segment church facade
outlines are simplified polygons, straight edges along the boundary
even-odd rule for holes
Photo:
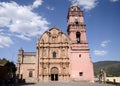
[[[90,54],[86,37],[86,30],[84,21],[83,12],[78,6],[71,6],[69,9],[67,19],[68,26],[67,29],[68,34],[66,34],[56,27],[55,26],[52,28],[44,32],[41,36],[37,41],[36,46],[36,52],[24,52],[23,48],[19,49],[17,67],[17,74],[27,81],[70,81],[81,81],[94,82],[93,64],[90,58]]]

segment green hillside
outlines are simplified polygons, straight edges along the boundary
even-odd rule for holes
[[[104,69],[106,72],[108,77],[109,76],[120,76],[120,61],[101,61],[99,62],[95,62],[94,65],[94,72],[96,77],[99,73],[100,71],[100,69]]]

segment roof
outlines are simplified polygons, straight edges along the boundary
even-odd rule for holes
[[[35,56],[36,54],[36,52],[24,52],[23,55],[31,55]]]

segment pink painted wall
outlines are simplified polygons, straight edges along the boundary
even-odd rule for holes
[[[71,78],[75,79],[76,80],[85,81],[83,80],[87,81],[94,82],[93,66],[93,65],[89,57],[89,53],[87,52],[80,52],[82,53],[78,52],[72,52],[71,50],[70,59],[70,64]],[[83,72],[83,76],[81,76],[80,77],[79,72]],[[78,56],[81,54],[81,57]]]

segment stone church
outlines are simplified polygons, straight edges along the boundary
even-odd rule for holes
[[[67,17],[67,21],[68,25],[66,31],[67,29],[67,34],[66,34],[56,27],[55,26],[52,28],[44,32],[38,39],[36,45],[36,52],[24,52],[23,48],[19,49],[17,67],[17,74],[27,81],[62,81],[60,82],[65,81],[63,82],[70,81],[79,81],[94,82],[93,64],[90,57],[90,51],[89,53],[88,43],[86,37],[86,26],[84,22],[83,11],[77,6],[74,5],[69,8],[69,9]]]

